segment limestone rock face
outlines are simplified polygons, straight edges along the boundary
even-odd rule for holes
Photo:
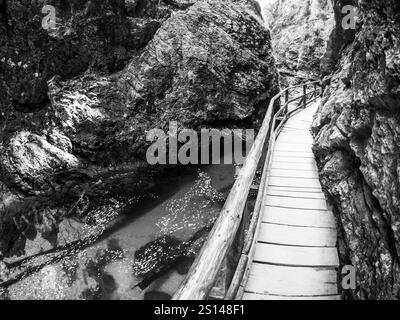
[[[263,9],[264,16],[267,24],[271,30],[273,42],[273,47],[277,61],[278,68],[283,71],[308,77],[318,77],[320,73],[320,62],[326,50],[326,44],[330,34],[334,26],[334,18],[332,5],[330,0],[315,0],[305,1],[279,0],[271,0]]]
[[[343,8],[346,6],[353,6],[355,9],[357,1],[355,0],[331,0],[333,8],[334,16],[334,26],[331,31],[326,46],[326,50],[321,60],[320,71],[322,76],[326,76],[333,72],[340,57],[341,50],[354,40],[355,30],[351,28],[344,29],[342,25],[343,20],[346,16],[344,15],[349,14]],[[344,12],[346,13],[342,13],[342,9]]]
[[[400,3],[396,1],[359,1],[359,22],[354,39],[341,53],[338,66],[325,90],[322,104],[314,121],[313,130],[316,140],[314,149],[321,173],[321,181],[333,201],[340,228],[340,255],[343,264],[352,264],[357,268],[357,290],[345,293],[352,298],[361,299],[398,299],[400,295],[400,270],[399,266],[400,244],[400,190],[399,186],[400,124]],[[344,35],[341,42],[345,44],[348,40]]]
[[[5,0],[0,11],[0,57],[2,71],[0,77],[2,84],[0,103],[5,104],[12,104],[14,108],[23,112],[35,111],[43,106],[48,102],[47,91],[47,81],[56,74],[66,78],[77,76],[89,69],[110,72],[122,69],[134,54],[145,46],[150,41],[160,25],[169,15],[171,10],[165,5],[159,7],[157,0],[133,0],[129,1],[117,0],[96,1],[92,0],[85,0],[63,1],[58,0],[48,1],[33,1]],[[42,26],[48,11],[43,9],[47,5],[55,6],[55,28],[45,30]]]
[[[40,200],[34,215],[48,207],[57,211],[57,218],[62,217],[64,211],[73,215],[75,202],[84,196],[92,207],[111,198],[126,199],[154,184],[162,169],[148,166],[145,156],[148,145],[145,132],[156,127],[167,131],[169,120],[178,121],[180,127],[188,128],[238,126],[254,129],[261,122],[270,98],[278,92],[278,77],[272,54],[270,34],[263,25],[259,7],[253,0],[149,1],[140,0],[120,1],[72,1],[68,5],[61,1],[49,1],[56,9],[57,24],[55,29],[41,30],[41,8],[44,2],[36,1],[24,8],[18,0],[4,1],[0,14],[6,18],[7,23],[0,22],[1,61],[0,88],[1,105],[0,124],[0,180],[14,193],[22,197],[11,213],[3,214],[3,218],[24,215],[16,208],[25,207],[20,202]],[[6,254],[11,240],[9,239],[2,244]],[[8,219],[3,219],[3,230],[10,228]]]

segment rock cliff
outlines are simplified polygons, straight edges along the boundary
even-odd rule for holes
[[[311,77],[318,78],[321,72],[321,60],[326,50],[327,42],[334,26],[334,18],[331,1],[329,0],[306,0],[302,1],[282,0],[272,0],[267,3],[263,9],[263,13],[267,24],[271,31],[273,47],[278,66],[283,76],[287,76],[288,82],[293,82],[293,75],[301,76],[307,78]]]
[[[112,199],[125,203],[136,194],[152,186],[159,180],[164,168],[152,167],[147,164],[145,156],[149,143],[145,140],[147,131],[154,128],[167,129],[169,120],[177,120],[180,126],[189,128],[232,126],[257,127],[270,98],[278,91],[278,78],[272,54],[270,34],[263,24],[258,4],[252,0],[109,0],[39,1],[1,0],[0,8],[0,180],[4,190],[0,212],[0,251],[7,255],[23,253],[26,239],[34,239],[38,232],[56,245],[58,223],[66,216],[80,216]],[[55,6],[56,28],[42,29],[43,5]]]
[[[350,298],[361,299],[400,299],[400,293],[400,182],[399,178],[400,168],[400,30],[400,2],[396,0],[362,0],[357,2],[359,10],[356,29],[351,31],[336,30],[328,54],[334,70],[330,77],[325,79],[324,97],[313,125],[316,142],[314,149],[321,173],[321,181],[332,200],[340,229],[340,239],[339,248],[342,264],[353,264],[357,270],[357,289],[344,295]],[[342,27],[340,11],[336,10],[337,29]],[[334,1],[339,8],[350,1]]]

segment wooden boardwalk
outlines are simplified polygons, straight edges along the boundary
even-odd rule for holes
[[[318,173],[312,150],[313,141],[310,130],[312,119],[320,102],[321,90],[318,80],[285,88],[271,99],[261,127],[243,166],[239,171],[237,177],[218,218],[199,254],[196,258],[186,278],[174,296],[174,300],[199,300],[214,299],[237,300],[245,299],[264,300],[335,300],[340,298],[338,294],[337,273],[339,262],[336,246],[337,238],[335,219],[328,206],[319,181]],[[263,168],[253,212],[249,214],[245,209],[256,172],[261,167]],[[242,248],[235,258],[238,262],[232,274],[232,253],[236,253],[239,244]],[[276,101],[280,101],[280,110],[274,108]]]
[[[316,299],[339,299],[337,285],[337,268],[339,263],[336,246],[337,236],[334,217],[328,207],[319,181],[317,168],[311,148],[313,140],[309,129],[318,104],[314,104],[296,114],[287,121],[275,144],[270,172],[270,177],[261,211],[262,217],[261,224],[257,234],[253,257],[250,266],[247,282],[245,282],[243,299],[259,300]]]

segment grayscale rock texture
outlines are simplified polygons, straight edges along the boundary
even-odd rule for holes
[[[313,130],[316,140],[314,151],[317,157],[323,187],[327,190],[334,205],[340,231],[339,251],[342,264],[355,266],[357,271],[357,290],[343,293],[345,297],[357,299],[400,299],[400,178],[400,2],[396,0],[361,0],[353,4],[358,6],[359,11],[356,30],[342,30],[341,23],[343,16],[340,12],[340,7],[352,1],[334,1],[337,26],[330,40],[324,66],[325,74],[331,74],[324,79],[324,97],[313,125]]]
[[[317,79],[321,73],[321,60],[327,50],[327,44],[335,24],[333,8],[330,0],[306,0],[302,1],[284,0],[272,0],[267,3],[263,9],[263,13],[267,26],[271,29],[272,44],[278,67],[281,72],[282,70],[283,85],[288,85],[304,80],[293,78],[294,75],[306,78],[313,78]]]
[[[154,128],[167,130],[169,121],[176,120],[181,128],[220,127],[257,127],[262,119],[270,98],[279,91],[278,77],[272,52],[270,34],[264,26],[259,5],[253,0],[111,0],[38,1],[0,0],[0,190],[0,251],[5,255],[23,254],[26,239],[33,239],[39,234],[56,245],[58,224],[66,216],[80,216],[92,209],[105,204],[112,199],[123,203],[162,180],[163,168],[148,166],[145,156],[149,143],[145,139],[147,131]],[[56,7],[56,28],[46,30],[42,28],[42,7],[47,4]]]

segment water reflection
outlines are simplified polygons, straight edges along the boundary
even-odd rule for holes
[[[44,259],[46,266],[11,285],[3,295],[13,299],[169,299],[181,284],[203,243],[223,204],[228,191],[233,182],[234,166],[223,165],[208,167],[201,171],[183,178],[173,194],[168,193],[168,198],[163,198],[162,194],[158,194],[157,204],[144,212],[139,210],[131,213],[134,218],[104,235],[105,225],[115,218],[112,214],[113,210],[108,210],[103,216],[101,212],[91,220],[90,225],[78,225],[74,222],[73,228],[65,228],[69,232],[73,231],[81,237],[89,239],[93,244],[89,246],[78,243],[60,255],[55,254],[50,263],[42,256],[33,261],[27,261],[23,266],[38,265]]]

